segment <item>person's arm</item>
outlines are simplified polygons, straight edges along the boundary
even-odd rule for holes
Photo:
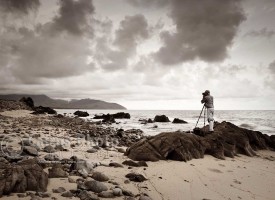
[[[206,101],[205,97],[204,95],[201,101],[202,104],[206,102],[205,99]]]

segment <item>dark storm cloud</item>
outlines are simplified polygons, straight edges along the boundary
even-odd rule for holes
[[[168,4],[168,0],[126,0],[128,3],[134,6],[147,8],[150,7],[160,7],[164,6]]]
[[[136,49],[138,44],[149,37],[149,29],[147,21],[143,15],[138,14],[133,16],[127,16],[121,21],[118,29],[115,33],[115,38],[112,44],[113,48],[108,47],[111,46],[106,38],[102,38],[98,39],[96,48],[97,50],[97,59],[101,67],[107,70],[115,70],[127,67],[128,63],[128,59],[136,53]]]
[[[31,11],[33,10],[37,10],[40,5],[40,4],[39,0],[1,0],[0,3],[0,11],[12,13],[27,14]]]
[[[151,1],[150,5],[166,5],[165,2],[170,6],[171,11],[170,16],[176,26],[176,31],[163,31],[160,36],[163,43],[163,46],[153,55],[157,60],[166,65],[175,64],[187,61],[198,59],[210,62],[223,61],[227,56],[227,50],[232,44],[233,40],[237,33],[238,27],[245,18],[244,12],[240,4],[241,0],[228,0],[224,1],[216,0],[206,0],[202,1],[198,0],[182,0],[160,1],[155,0]],[[134,1],[129,1],[132,5],[145,6],[150,3],[146,0],[138,0]]]
[[[31,26],[26,26],[19,19],[10,25],[6,25],[5,18],[0,19],[0,23],[6,26],[1,26],[0,39],[0,60],[1,82],[8,83],[17,83],[15,82],[30,84],[42,83],[53,78],[61,78],[80,75],[88,71],[92,71],[94,68],[93,62],[87,60],[91,54],[90,46],[91,32],[92,28],[89,21],[93,16],[94,8],[91,0],[83,0],[77,1],[67,0],[65,1],[60,1],[58,16],[53,17],[53,20],[43,24],[35,24]],[[62,34],[64,30],[68,34]],[[3,77],[8,75],[9,78]]]
[[[93,5],[92,0],[81,0],[77,1],[71,0],[60,0],[60,2],[59,15],[54,18],[54,26],[57,30],[66,31],[74,35],[82,35],[84,32],[89,30],[90,26],[91,15],[93,14],[95,9]]]
[[[262,28],[264,29],[251,31],[245,34],[244,37],[250,36],[251,37],[260,37],[273,38],[271,37],[275,36],[275,32],[274,30],[270,30],[266,28]]]

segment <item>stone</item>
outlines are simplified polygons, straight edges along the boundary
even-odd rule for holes
[[[146,180],[147,180],[142,174],[134,173],[129,173],[126,175],[126,179],[127,178],[131,181],[138,182],[142,182]]]
[[[23,146],[23,152],[24,152],[29,155],[34,156],[38,156],[38,152],[37,149],[36,149],[33,147],[29,146],[25,146],[24,148]]]
[[[229,122],[225,122],[219,123],[215,123],[214,132],[210,134],[207,132],[208,126],[197,130],[200,130],[193,134],[186,132],[179,132],[161,133],[155,136],[147,138],[144,138],[128,148],[125,154],[127,156],[133,160],[146,161],[170,160],[187,161],[193,159],[203,158],[205,154],[211,155],[219,159],[225,159],[225,157],[230,157],[232,158],[238,154],[243,154],[249,156],[255,156],[257,150],[270,149],[274,149],[274,143],[271,136],[266,135],[259,132],[241,128]]]
[[[57,164],[56,164],[50,169],[49,170],[49,178],[63,178],[68,177],[67,173],[63,170],[61,165]]]
[[[93,148],[86,151],[89,153],[95,153],[99,150]]]
[[[106,185],[98,181],[93,181],[94,180],[90,181],[86,181],[84,184],[87,189],[88,190],[92,191],[96,193],[99,193],[103,191],[107,191],[108,189]]]
[[[151,200],[153,199],[148,196],[146,195],[141,195],[139,199],[140,200]]]
[[[123,165],[115,162],[111,162],[109,165],[109,166],[117,168],[123,168]]]
[[[37,106],[39,107],[34,107],[33,110],[34,108],[34,112],[31,114],[36,114],[34,115],[41,114],[47,114],[45,113],[49,114],[53,114],[56,115],[57,113],[55,110],[49,107]]]
[[[79,110],[75,112],[74,111],[74,115],[77,115],[79,117],[88,117],[89,115],[89,113],[84,111],[79,111]]]
[[[136,195],[132,194],[134,193],[129,190],[121,188],[123,195],[133,197]],[[128,179],[127,181],[129,181]]]
[[[126,160],[122,162],[122,164],[134,167],[139,167],[139,164],[138,163],[131,160]]]
[[[113,193],[114,192],[107,191],[103,191],[99,193],[98,196],[104,198],[114,198],[115,197]]]
[[[174,119],[172,123],[184,124],[188,123],[187,122],[183,120],[178,118],[174,118]]]
[[[52,153],[56,152],[56,150],[50,145],[46,145],[48,146],[45,146],[43,150],[45,151],[43,152]]]
[[[66,197],[73,197],[74,196],[72,192],[68,191],[67,191],[63,193],[62,192],[61,196]]]
[[[56,151],[64,151],[64,147],[60,144],[58,145],[56,145],[55,148]]]
[[[109,178],[104,174],[100,172],[94,172],[91,177],[95,180],[97,181],[104,182],[109,180]]]
[[[154,122],[170,122],[169,118],[167,116],[163,115],[156,115],[154,119]]]
[[[81,199],[79,200],[99,200],[98,196],[92,193],[85,190],[81,190],[77,196]]]
[[[54,154],[48,154],[44,156],[44,159],[47,161],[59,161],[60,159],[58,155]]]
[[[35,159],[27,159],[18,162],[12,165],[9,163],[1,163],[0,168],[0,197],[2,197],[2,195],[8,195],[12,193],[23,193],[27,191],[32,191],[45,192],[47,189],[48,179],[48,175],[38,163],[39,162]]]
[[[63,187],[60,187],[56,189],[52,189],[53,193],[62,193],[66,191],[67,190]]]
[[[121,189],[119,188],[114,188],[113,191],[113,195],[116,196],[122,196],[123,194]]]

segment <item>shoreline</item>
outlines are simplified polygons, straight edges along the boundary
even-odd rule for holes
[[[173,200],[190,199],[209,199],[213,200],[218,199],[262,199],[271,200],[275,195],[274,186],[275,188],[275,152],[264,150],[256,152],[258,156],[250,157],[243,155],[239,155],[234,158],[227,158],[224,160],[217,159],[209,155],[205,155],[203,159],[193,159],[187,162],[174,161],[170,160],[162,160],[155,162],[146,162],[149,167],[130,167],[126,165],[116,168],[108,166],[112,162],[121,163],[126,160],[131,160],[119,152],[117,147],[105,148],[100,148],[96,153],[87,153],[87,149],[77,146],[77,141],[69,131],[70,127],[56,128],[51,127],[49,121],[51,117],[40,115],[37,116],[29,114],[31,111],[16,110],[1,112],[0,115],[4,116],[4,123],[1,119],[0,134],[9,127],[16,132],[24,132],[23,136],[33,136],[38,133],[37,138],[43,138],[48,139],[54,137],[59,138],[68,137],[75,146],[70,148],[74,150],[73,154],[80,158],[97,164],[92,173],[96,171],[104,174],[109,178],[109,182],[104,182],[109,191],[117,185],[130,191],[135,195],[134,199],[140,199],[142,194],[146,194],[152,199],[169,199]],[[77,190],[77,183],[70,183],[68,178],[49,178],[49,182],[46,193],[50,193],[50,197],[42,199],[67,199],[58,193],[53,193],[52,190],[62,186],[67,190]],[[132,172],[141,174],[149,180],[142,182],[136,182],[128,181],[125,175]],[[68,159],[72,156],[71,151],[56,151],[54,154],[60,155],[60,157]],[[1,199],[11,199],[18,198],[16,193],[12,193],[12,196],[2,196]],[[50,153],[39,151],[37,157],[42,158]],[[83,176],[74,176],[68,175],[73,179],[83,179]],[[125,196],[119,196],[112,199],[125,199]],[[30,195],[19,199],[30,199]],[[70,199],[79,199],[77,196]],[[44,169],[48,174],[48,168]],[[90,175],[85,179],[91,179]],[[121,149],[126,149],[126,146]]]

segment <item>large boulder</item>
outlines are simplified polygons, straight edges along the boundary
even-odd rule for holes
[[[119,112],[120,113],[113,114],[113,117],[116,119],[130,119],[130,114],[129,113]]]
[[[12,165],[9,163],[1,163],[0,168],[0,197],[3,195],[8,195],[13,192],[16,193],[23,193],[27,191],[31,191],[44,192],[47,190],[48,179],[48,175],[38,163],[36,159],[28,159],[30,160],[25,160],[21,161],[14,165]]]
[[[127,149],[125,155],[134,160],[154,161],[167,159],[183,161],[187,161],[196,158],[203,158],[206,153],[220,159],[224,159],[226,157],[233,157],[238,154],[243,154],[248,156],[252,156],[256,155],[255,151],[262,149],[274,149],[275,145],[274,138],[256,131],[248,130],[234,125],[234,124],[227,122],[223,122],[221,123],[216,123],[214,133],[210,134],[200,134],[205,136],[203,137],[193,134],[185,132],[180,132],[162,133],[150,138],[144,138]],[[200,131],[208,130],[207,126]]]
[[[26,99],[26,97],[22,97],[19,101],[25,103],[28,107],[33,108],[34,108],[34,103],[32,98],[31,97],[27,97]]]
[[[79,110],[75,112],[74,111],[74,115],[76,115],[80,117],[88,117],[89,115],[89,113],[84,111],[79,111]]]
[[[154,119],[154,122],[170,122],[169,118],[167,116],[163,115],[156,115]]]
[[[173,122],[172,123],[182,124],[186,124],[187,122],[183,120],[178,118],[174,118]]]
[[[39,107],[35,107],[34,110],[35,111],[31,114],[57,114],[57,112],[53,109],[49,107],[37,106]]]

